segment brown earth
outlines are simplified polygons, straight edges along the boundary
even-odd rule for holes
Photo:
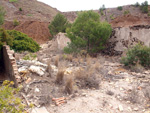
[[[14,23],[10,21],[6,21],[4,25],[4,28],[10,30],[14,29],[15,30],[20,31],[24,33],[28,34],[29,37],[31,37],[40,44],[44,43],[49,40],[49,39],[51,36],[51,35],[48,28],[49,23],[47,22],[31,21],[22,21],[19,23],[21,24],[15,27],[13,24]]]
[[[130,15],[124,15],[122,16],[116,17],[115,19],[110,22],[110,23],[112,26],[113,27],[124,27],[128,26],[141,25],[150,25],[150,17],[145,17],[147,16],[143,17],[136,16]]]

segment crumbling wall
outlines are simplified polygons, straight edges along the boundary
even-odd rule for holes
[[[12,82],[13,80],[15,84],[15,88],[16,87],[18,86],[17,79],[19,78],[18,71],[16,63],[14,51],[9,49],[11,48],[10,47],[6,45],[4,45],[3,48],[3,56],[4,64],[5,72]]]
[[[116,54],[120,53],[120,54],[125,50],[130,47],[138,43],[141,43],[149,47],[150,45],[150,26],[148,25],[138,25],[136,26],[126,27],[122,27],[114,28],[112,35],[110,38],[110,39],[107,46],[107,52],[111,54]]]

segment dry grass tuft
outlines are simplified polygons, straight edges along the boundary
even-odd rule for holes
[[[67,79],[67,81],[65,87],[65,93],[70,94],[72,94],[73,90],[73,82],[72,78],[71,78]]]
[[[55,59],[54,63],[57,68],[59,64],[59,57],[58,55]]]
[[[55,83],[60,85],[63,84],[64,80],[64,71],[63,70],[59,70],[56,76],[56,79]]]
[[[51,66],[51,62],[49,60],[47,64],[48,65],[46,71],[48,72],[50,77],[51,77],[52,67]]]
[[[82,70],[78,71],[74,74],[76,74],[76,77],[75,77],[77,81],[78,82],[76,82],[78,87],[81,88],[88,88],[93,89],[91,88],[99,89],[100,80],[98,78],[94,73],[90,72],[87,70]]]

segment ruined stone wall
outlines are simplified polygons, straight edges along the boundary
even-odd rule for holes
[[[18,76],[19,78],[18,73],[18,71],[16,63],[14,51],[9,49],[11,48],[10,47],[6,45],[4,45],[3,48],[3,56],[4,64],[5,72],[12,82],[13,80],[15,84],[15,88],[16,87],[18,86],[17,81]]]
[[[110,38],[109,43],[107,48],[109,52],[114,52],[114,51],[118,53],[120,52],[121,53],[128,48],[138,43],[141,43],[149,47],[150,45],[150,26],[148,25],[136,25],[138,26],[126,27],[118,28],[114,28],[112,35]]]

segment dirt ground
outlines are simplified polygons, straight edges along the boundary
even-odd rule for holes
[[[51,46],[52,42],[48,42],[43,45],[40,51],[36,53],[37,55],[37,60],[44,64],[42,67],[45,69],[44,74],[40,76],[34,72],[29,71],[29,73],[25,75],[22,79],[21,83],[24,87],[23,94],[26,98],[24,101],[35,104],[35,107],[40,107],[44,106],[49,113],[84,113],[82,112],[91,113],[150,113],[150,95],[149,91],[150,89],[149,84],[150,86],[149,78],[150,70],[146,70],[140,67],[130,70],[126,68],[119,62],[120,56],[104,56],[99,54],[96,58],[82,56],[78,56],[66,55],[62,51],[58,50],[56,46]],[[24,67],[22,66],[30,67],[35,64],[33,62],[29,63],[29,61],[23,61],[20,59],[29,53],[23,53],[21,54],[16,54],[21,58],[18,58],[17,63],[19,68]],[[56,83],[58,72],[63,69],[64,71],[64,76],[62,80],[60,79],[61,84]],[[56,98],[63,98],[62,103],[58,105],[56,101],[53,100]],[[66,83],[71,79],[71,85]],[[50,63],[51,68],[49,69],[47,68]],[[66,86],[72,90],[66,90]],[[68,92],[71,91],[71,93]]]

